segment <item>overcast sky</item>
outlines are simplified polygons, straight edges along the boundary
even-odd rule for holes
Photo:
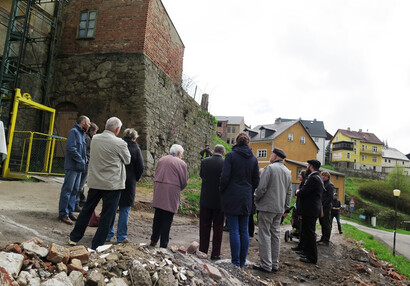
[[[184,73],[194,80],[202,91],[210,95],[209,110],[213,115],[244,116],[246,124],[253,126],[272,123],[278,117],[323,121],[328,132],[334,135],[338,128],[372,132],[381,140],[405,154],[410,152],[410,1],[379,0],[359,1],[355,0],[291,1],[263,0],[250,1],[238,0],[162,0],[185,46]]]

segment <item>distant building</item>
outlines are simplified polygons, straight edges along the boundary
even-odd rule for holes
[[[237,135],[241,132],[243,132],[246,127],[247,127],[244,121],[244,117],[242,116],[215,116],[215,117],[217,121],[217,134],[220,138],[226,142],[231,145],[233,145],[237,142],[235,142]]]
[[[396,149],[395,148],[383,147],[382,152],[382,170],[384,173],[388,173],[392,172],[395,167],[399,166],[404,168],[407,175],[410,174],[410,159],[405,156],[407,155],[405,155]]]
[[[378,172],[382,172],[382,151],[383,143],[375,134],[367,132],[362,132],[362,130],[356,131],[351,131],[349,127],[347,130],[343,129],[338,129],[330,142],[331,160],[332,164],[337,167],[358,169],[359,170],[372,170]]]
[[[264,167],[269,164],[269,160],[273,149],[276,147],[283,149],[287,156],[287,159],[291,159],[297,161],[305,162],[310,159],[315,159],[318,151],[318,147],[300,120],[282,122],[281,120],[276,120],[274,124],[259,125],[252,129],[246,129],[247,134],[250,136],[250,146],[258,160],[260,167]]]
[[[326,132],[323,121],[319,121],[315,119],[311,120],[305,120],[299,119],[299,120],[304,126],[307,131],[313,139],[319,148],[318,152],[316,156],[317,160],[319,160],[323,166],[325,163],[325,157],[326,147],[328,142],[326,142],[328,133]],[[286,122],[287,121],[294,121],[297,119],[291,119],[277,118],[276,121]]]

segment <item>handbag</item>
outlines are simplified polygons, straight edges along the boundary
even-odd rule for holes
[[[95,211],[94,211],[89,221],[88,226],[91,227],[98,227],[101,216],[101,212],[98,216]]]

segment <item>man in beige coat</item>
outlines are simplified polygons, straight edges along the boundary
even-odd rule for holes
[[[286,216],[285,212],[289,207],[292,192],[291,185],[291,173],[284,164],[283,159],[287,157],[283,150],[275,147],[270,159],[271,164],[266,167],[262,173],[259,185],[254,194],[256,208],[258,212],[259,233],[259,245],[260,265],[254,265],[253,268],[263,272],[268,272],[277,271],[279,266],[280,234],[280,224],[282,216]]]
[[[74,228],[70,234],[69,245],[75,245],[82,238],[87,227],[90,219],[96,207],[101,199],[103,200],[103,206],[98,228],[93,238],[91,248],[95,250],[98,246],[103,245],[109,232],[111,223],[115,216],[122,189],[125,189],[126,170],[124,166],[130,164],[131,156],[125,141],[117,137],[121,129],[122,123],[117,117],[112,117],[107,120],[104,132],[93,136],[93,140],[91,141],[88,184],[89,189],[86,203],[79,215]]]

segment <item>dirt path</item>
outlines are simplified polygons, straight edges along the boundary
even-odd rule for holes
[[[12,242],[22,242],[37,236],[47,243],[54,242],[64,245],[73,227],[62,223],[57,220],[57,208],[61,185],[53,181],[36,183],[28,183],[5,181],[0,181],[0,248]],[[352,258],[353,246],[344,240],[342,236],[335,232],[332,236],[332,242],[330,247],[319,246],[319,261],[317,265],[305,264],[298,261],[298,257],[290,248],[296,245],[295,241],[286,242],[282,239],[281,244],[280,270],[273,274],[265,274],[251,269],[251,263],[258,263],[258,248],[257,235],[251,240],[248,258],[250,264],[245,269],[247,273],[258,276],[268,284],[274,281],[281,281],[282,285],[356,285],[361,281],[367,285],[371,283],[375,285],[395,285],[394,281],[385,277],[376,270],[368,271],[357,271],[355,264],[367,267],[368,263],[361,262]],[[139,202],[130,214],[128,239],[136,244],[149,242],[151,231],[153,213],[149,204],[150,190],[144,189],[138,189],[137,199]],[[198,219],[177,215],[174,219],[170,235],[170,246],[174,245],[188,247],[192,241],[198,241]],[[230,259],[229,233],[225,232],[223,237],[222,254],[222,259]],[[88,228],[84,237],[79,243],[89,247],[96,228]],[[291,226],[283,226],[281,237],[284,238],[284,233]]]

